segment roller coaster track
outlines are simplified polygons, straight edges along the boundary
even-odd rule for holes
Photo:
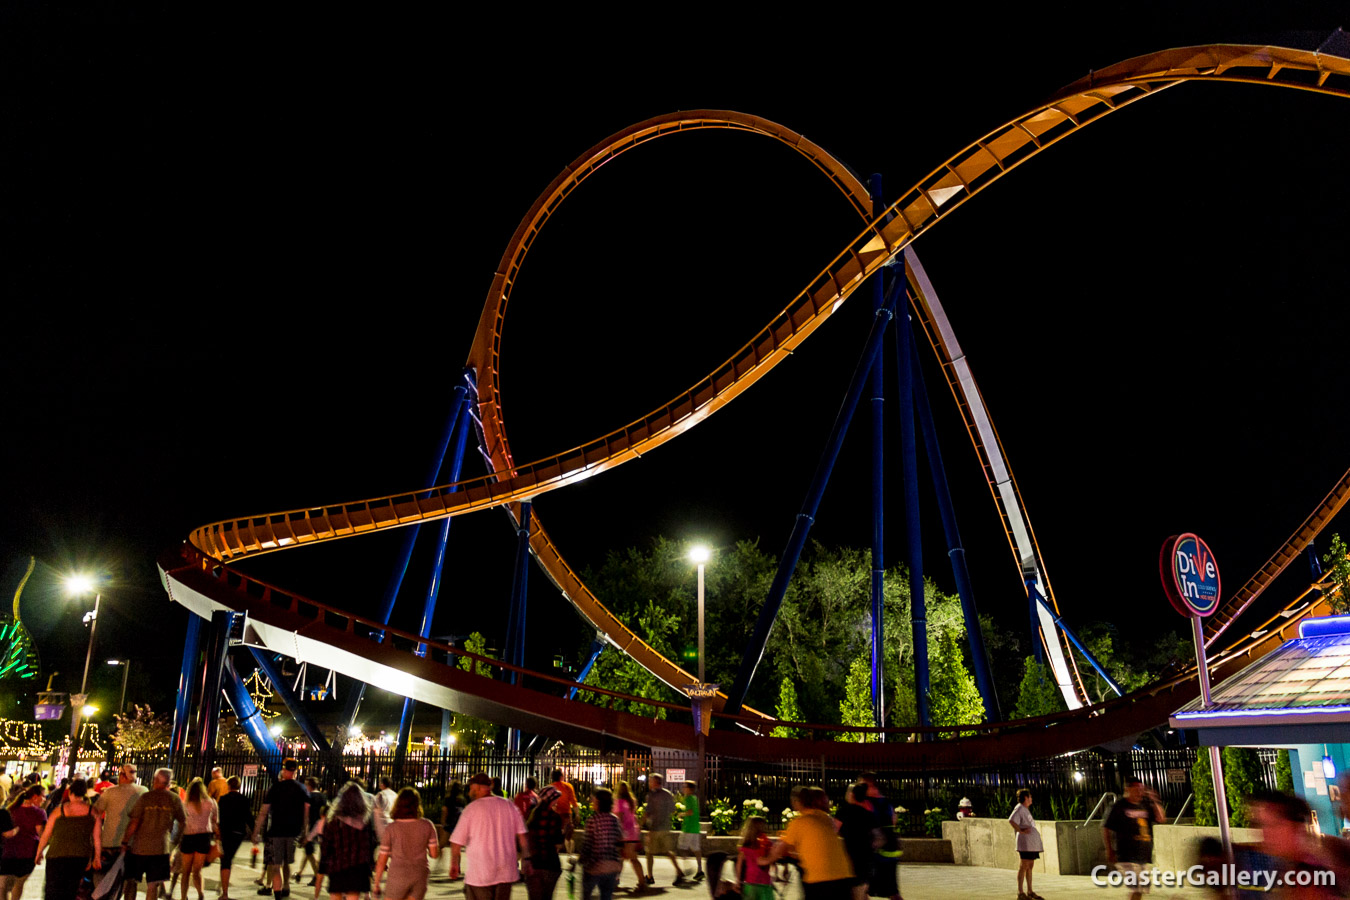
[[[847,169],[814,144],[781,126],[744,114],[705,110],[664,116],[638,123],[597,145],[564,170],[534,204],[511,239],[495,275],[468,360],[478,379],[480,421],[492,472],[488,476],[371,499],[220,521],[193,530],[188,549],[215,565],[300,546],[517,503],[641,457],[719,410],[788,356],[870,276],[897,259],[914,240],[970,198],[1027,160],[1101,117],[1184,81],[1221,81],[1273,85],[1350,98],[1350,59],[1277,47],[1214,45],[1170,50],[1128,60],[1069,85],[1040,106],[986,134],[947,160],[878,216],[765,327],[721,366],[660,408],[587,444],[531,462],[515,463],[505,435],[499,382],[500,346],[505,311],[522,262],[549,217],[577,186],[608,161],[656,137],[703,129],[730,129],[770,136],[794,148],[828,175],[865,220],[871,203],[864,188]],[[973,379],[941,311],[907,259],[906,272],[915,294],[918,313],[964,416],[1021,571],[1037,575],[1044,593],[1055,602],[1020,495]],[[597,600],[566,563],[535,514],[530,536],[531,551],[568,599],[615,644],[671,686],[687,683],[692,677],[644,643]],[[1268,578],[1244,597],[1224,604],[1220,632],[1263,588]],[[1283,560],[1271,577],[1312,539],[1305,527],[1274,558]],[[1068,684],[1063,664],[1055,671],[1066,696],[1076,702],[1080,689]],[[1062,655],[1062,644],[1049,641],[1052,655]],[[165,568],[167,586],[180,565]],[[1109,704],[1090,710],[1095,719]]]

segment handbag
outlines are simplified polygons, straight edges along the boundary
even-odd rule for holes
[[[208,865],[218,860],[222,856],[221,843],[217,840],[212,842],[208,851],[205,865]]]

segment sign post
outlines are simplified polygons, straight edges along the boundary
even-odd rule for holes
[[[1160,552],[1159,568],[1165,594],[1176,611],[1191,621],[1203,709],[1211,707],[1211,692],[1201,619],[1212,614],[1218,607],[1221,590],[1220,576],[1213,554],[1203,540],[1190,532],[1166,539]],[[1209,751],[1217,818],[1226,859],[1232,860],[1232,848],[1220,747],[1210,745]]]

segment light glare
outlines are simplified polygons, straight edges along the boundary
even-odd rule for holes
[[[80,595],[93,592],[95,587],[94,579],[88,575],[80,574],[66,576],[63,581],[66,592],[71,595]]]
[[[710,556],[710,552],[706,546],[700,545],[694,545],[689,552],[689,559],[694,562],[701,564],[707,562]]]

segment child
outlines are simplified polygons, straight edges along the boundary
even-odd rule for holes
[[[678,847],[682,854],[688,851],[695,855],[697,863],[697,872],[694,877],[695,882],[704,879],[699,800],[696,795],[696,782],[686,781],[683,787],[683,798],[684,810],[681,814],[682,824]],[[677,873],[676,884],[684,880],[683,869]]]
[[[774,900],[774,892],[770,875],[767,869],[759,864],[759,859],[768,855],[770,842],[767,833],[767,821],[761,816],[752,816],[747,819],[742,833],[736,872],[743,900]]]

